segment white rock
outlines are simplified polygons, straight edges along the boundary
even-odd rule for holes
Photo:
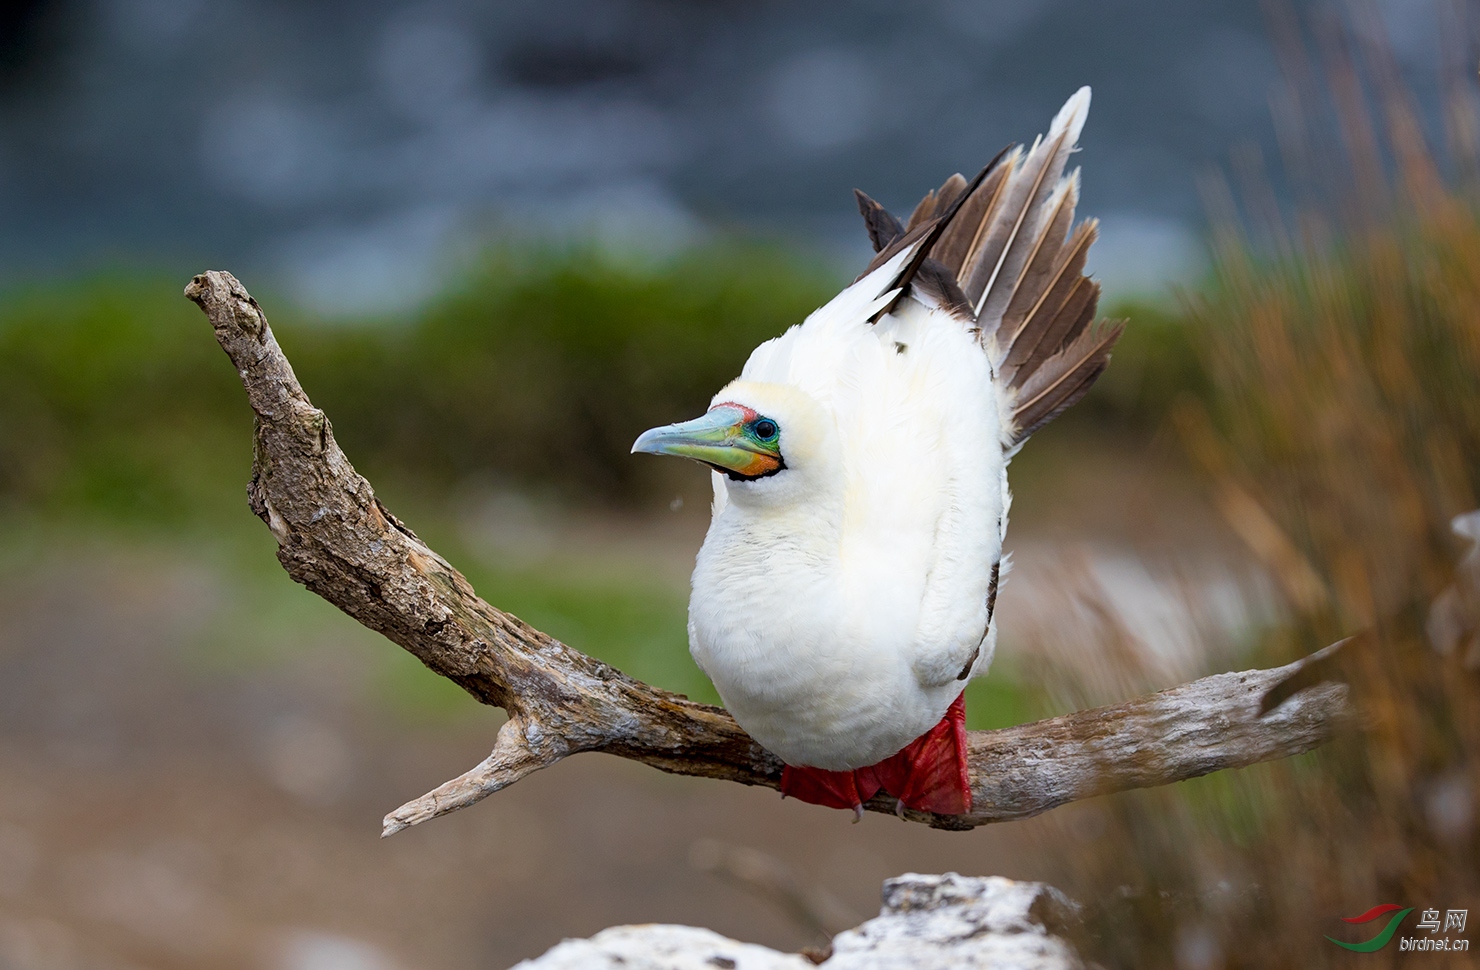
[[[835,937],[831,956],[821,965],[824,970],[952,970],[990,967],[994,970],[1084,970],[1073,946],[1056,935],[1077,921],[1077,906],[1060,892],[1041,883],[1018,882],[1000,877],[967,877],[948,872],[942,875],[908,874],[885,881],[881,915]],[[814,964],[804,957],[731,940],[706,929],[654,924],[610,928],[587,940],[566,940],[540,957],[519,964],[514,970],[777,970],[813,970]]]
[[[664,924],[649,924],[614,927],[604,930],[589,939],[565,940],[538,958],[521,962],[513,970],[654,970],[815,970],[814,964],[799,955],[782,953],[762,946],[737,942],[706,929]]]
[[[1000,877],[967,877],[950,872],[942,875],[907,874],[885,881],[882,915],[833,938],[833,956],[822,965],[827,970],[878,970],[907,966],[915,970],[992,967],[996,970],[1080,970],[1083,966],[1072,946],[1053,934],[1075,920],[1076,905],[1056,890],[1041,883],[1018,882]]]

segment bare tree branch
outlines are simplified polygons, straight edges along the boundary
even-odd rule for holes
[[[394,811],[383,820],[385,836],[466,806],[578,751],[598,751],[636,760],[669,772],[778,788],[782,762],[751,740],[725,711],[642,683],[544,634],[481,600],[464,577],[383,507],[337,445],[328,418],[308,401],[258,304],[230,273],[211,271],[194,278],[184,293],[204,310],[241,379],[256,417],[254,470],[248,491],[250,506],[279,540],[278,558],[290,576],[352,617],[407,649],[433,671],[456,682],[480,701],[508,712],[489,758],[462,776]],[[974,811],[959,817],[906,810],[905,818],[952,830],[1031,816],[1070,801],[1127,789],[1154,786],[1308,751],[1328,740],[1349,711],[1345,684],[1318,681],[1261,715],[1261,703],[1272,690],[1341,647],[1339,643],[1286,667],[1216,675],[1125,703],[969,736]],[[881,794],[864,807],[893,813],[894,798]]]

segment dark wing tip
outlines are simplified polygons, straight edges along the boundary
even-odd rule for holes
[[[853,189],[860,213],[863,217],[871,242],[876,253],[882,251],[897,239],[905,234],[904,225],[886,209],[861,190]]]

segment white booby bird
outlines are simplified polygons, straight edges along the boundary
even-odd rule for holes
[[[864,194],[856,193],[877,257],[856,281],[799,325],[754,349],[739,378],[715,395],[708,413],[696,420],[649,430],[632,450],[689,457],[713,468],[713,517],[693,574],[688,628],[692,654],[742,728],[785,763],[782,793],[855,812],[882,788],[908,807],[956,815],[970,810],[962,690],[989,666],[997,637],[993,617],[1009,503],[1007,463],[1026,437],[1083,396],[1104,368],[1122,326],[1093,325],[1100,287],[1081,273],[1096,223],[1072,224],[1079,191],[1078,170],[1063,174],[1088,112],[1088,87],[1072,96],[1031,150],[1005,149],[970,185],[959,173],[924,198],[905,226]]]

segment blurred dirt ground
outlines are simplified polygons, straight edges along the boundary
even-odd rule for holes
[[[703,840],[760,850],[861,918],[876,912],[881,880],[906,871],[948,871],[1061,881],[1065,856],[1091,847],[1105,828],[1097,802],[1068,806],[1041,819],[952,834],[871,815],[855,826],[846,814],[780,800],[775,792],[678,777],[599,755],[573,758],[467,810],[381,841],[381,815],[484,757],[501,714],[466,702],[452,716],[420,716],[388,701],[380,672],[397,650],[292,587],[286,598],[304,611],[282,613],[281,599],[190,545],[43,539],[32,553],[11,555],[0,586],[0,969],[199,968],[330,970],[503,968],[572,936],[623,923],[676,921],[788,950],[818,941],[785,907],[690,864],[691,850]],[[1086,447],[1080,475],[1058,478],[1053,453],[1022,469],[1012,543],[1019,551],[1018,573],[1001,600],[1009,655],[1024,638],[1070,534],[1077,549],[1115,550],[1122,576],[1141,543],[1201,537],[1204,558],[1224,557],[1226,541],[1195,491],[1145,456]],[[612,521],[604,528],[546,529],[539,540],[597,561],[628,554],[637,568],[681,582],[706,518],[700,489],[664,524]],[[1194,658],[1177,668],[1200,674],[1212,661]]]

